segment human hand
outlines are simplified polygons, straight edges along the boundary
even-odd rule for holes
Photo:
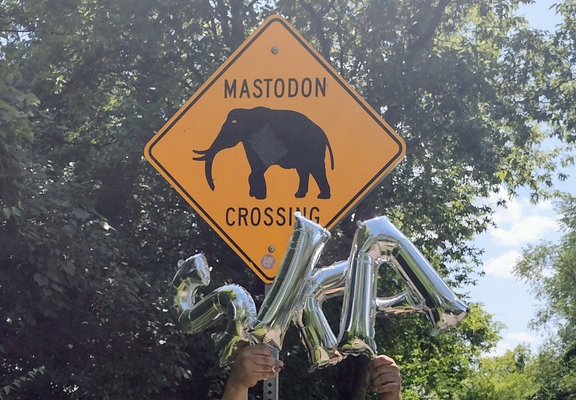
[[[274,358],[270,349],[264,344],[247,346],[240,350],[236,358],[228,383],[239,388],[246,388],[253,387],[257,382],[261,380],[274,378],[280,371],[284,364],[283,362]]]
[[[370,364],[370,373],[371,389],[378,394],[381,400],[401,400],[401,375],[398,367],[393,359],[384,355],[380,355],[373,359]]]

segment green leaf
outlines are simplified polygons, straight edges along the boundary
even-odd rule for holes
[[[21,133],[23,133],[25,138],[29,141],[32,142],[34,139],[34,134],[32,130],[25,130]]]
[[[65,201],[58,199],[51,198],[50,201],[55,204],[62,207],[69,207],[70,205],[71,204],[67,201]]]
[[[60,283],[61,282],[60,278],[55,270],[51,269],[47,269],[46,272],[47,277],[48,277],[53,281]]]
[[[83,209],[77,207],[72,210],[72,212],[76,217],[78,219],[83,220],[89,217],[90,215],[88,212]]]
[[[76,227],[71,224],[67,224],[65,225],[64,226],[64,231],[69,237],[73,237],[74,236],[76,232]]]
[[[71,261],[67,260],[66,263],[63,264],[63,268],[65,271],[67,273],[72,276],[76,273],[75,272],[76,269],[74,265]]]
[[[34,280],[41,286],[44,286],[48,284],[48,279],[44,276],[38,273],[37,272],[34,276]]]

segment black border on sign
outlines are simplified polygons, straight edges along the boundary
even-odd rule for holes
[[[205,219],[209,220],[222,236],[226,237],[236,250],[244,256],[260,274],[271,282],[275,279],[267,275],[234,241],[194,199],[159,162],[152,154],[153,148],[163,137],[179,120],[216,82],[227,70],[270,25],[275,22],[281,23],[289,32],[325,69],[335,80],[374,120],[398,145],[399,150],[395,156],[365,185],[324,227],[329,230],[342,217],[345,210],[361,197],[368,194],[367,190],[374,182],[383,178],[382,175],[390,165],[397,161],[403,152],[402,144],[381,120],[374,115],[374,111],[367,107],[364,103],[331,68],[324,59],[320,57],[310,48],[309,44],[302,40],[286,23],[283,19],[275,17],[270,19],[266,25],[254,36],[249,41],[238,53],[234,54],[230,61],[217,75],[213,76],[211,80],[204,88],[178,115],[172,122],[152,143],[148,148],[148,155],[156,164],[186,196],[197,208],[197,210],[201,212]]]

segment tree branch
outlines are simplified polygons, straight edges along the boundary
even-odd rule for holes
[[[410,52],[416,52],[424,48],[424,47],[432,38],[436,30],[439,26],[441,22],[444,12],[447,6],[451,0],[440,0],[438,5],[434,11],[432,17],[429,22],[427,27],[412,43],[407,50]]]
[[[230,0],[230,8],[232,17],[231,22],[231,28],[230,47],[232,51],[236,50],[245,40],[244,17],[244,4],[243,0]]]
[[[230,43],[231,34],[230,29],[228,24],[229,20],[227,13],[227,7],[224,5],[223,0],[217,0],[216,3],[215,11],[221,26],[223,39],[226,44],[229,48],[233,48]]]
[[[405,65],[406,70],[412,70],[415,64],[418,54],[424,49],[426,45],[433,37],[436,30],[439,26],[446,8],[451,0],[440,0],[437,7],[434,10],[426,28],[419,34],[415,40],[411,42],[406,50]],[[385,114],[385,120],[393,126],[398,124],[402,105],[398,104],[389,107]]]
[[[311,15],[312,21],[312,25],[314,29],[315,33],[320,45],[320,52],[323,57],[326,61],[330,62],[330,56],[331,46],[330,41],[326,37],[324,33],[323,22],[324,17],[325,17],[334,5],[334,0],[331,0],[322,10],[318,11],[315,10],[311,3],[309,3],[305,0],[299,0],[302,7]]]

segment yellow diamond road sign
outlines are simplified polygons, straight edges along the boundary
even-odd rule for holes
[[[275,276],[293,229],[295,211],[331,230],[404,156],[405,144],[393,130],[283,18],[273,15],[265,21],[164,126],[146,146],[145,157],[236,252],[264,282],[270,283]]]

